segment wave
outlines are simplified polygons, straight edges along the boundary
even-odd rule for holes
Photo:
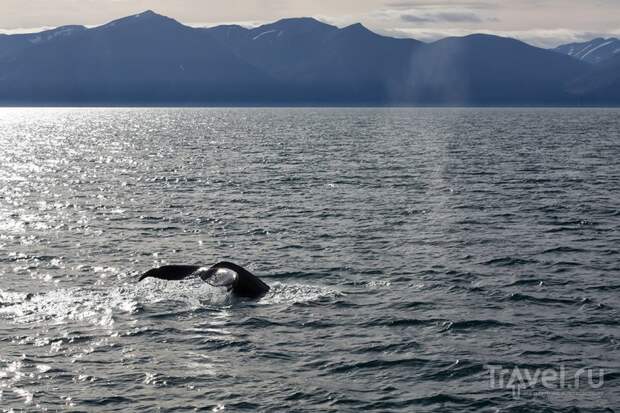
[[[477,330],[481,330],[495,328],[507,328],[514,327],[514,324],[490,319],[488,320],[475,320],[451,321],[447,323],[443,331],[456,331]]]
[[[426,319],[404,318],[374,318],[367,321],[360,323],[356,324],[357,326],[364,327],[406,327],[429,326],[439,326],[448,321],[447,320],[436,318]]]
[[[521,293],[512,293],[507,299],[511,301],[521,301],[533,303],[538,304],[550,304],[573,305],[582,303],[582,300],[570,298],[566,298],[542,297],[538,297],[525,294]]]
[[[393,368],[400,368],[407,369],[412,368],[419,369],[445,363],[441,361],[429,360],[421,358],[410,357],[408,358],[384,359],[375,359],[366,361],[347,363],[339,363],[326,366],[327,371],[331,374],[348,373],[352,371],[365,370],[379,371],[384,370],[389,370]]]
[[[506,267],[522,265],[531,264],[535,264],[539,261],[526,259],[510,257],[501,257],[499,258],[495,258],[482,263],[484,265],[489,265],[502,267]]]
[[[550,248],[543,251],[539,254],[544,254],[565,253],[571,253],[588,252],[588,250],[583,249],[579,248],[575,248],[567,246],[560,246],[558,247]]]

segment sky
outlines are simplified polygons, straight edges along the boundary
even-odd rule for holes
[[[150,9],[191,26],[212,26],[225,23],[238,23],[249,27],[287,17],[312,17],[341,27],[358,22],[379,33],[399,37],[410,37],[425,41],[431,41],[448,36],[459,36],[474,33],[489,33],[516,38],[541,47],[554,47],[560,44],[588,40],[597,37],[620,37],[620,0],[246,0],[0,0],[0,31],[6,33],[29,32],[68,24],[99,25],[115,19]]]

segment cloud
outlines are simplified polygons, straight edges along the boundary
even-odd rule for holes
[[[43,31],[50,30],[56,28],[55,26],[40,26],[42,27],[22,28],[18,28],[4,29],[0,28],[0,34],[12,35],[15,34],[21,34],[38,33]]]
[[[411,14],[405,14],[400,16],[401,20],[406,22],[413,23],[428,23],[434,21],[431,18],[422,16],[418,16]]]
[[[497,4],[492,3],[485,1],[474,1],[470,0],[454,1],[446,1],[420,0],[403,0],[401,1],[393,1],[385,3],[385,7],[396,9],[421,9],[425,8],[440,9],[452,9],[456,8],[479,9],[493,9],[497,8]]]
[[[418,24],[466,24],[488,22],[495,22],[500,21],[495,17],[490,17],[486,11],[474,10],[463,6],[468,4],[480,6],[480,3],[474,3],[456,2],[449,7],[441,2],[427,2],[426,1],[403,1],[396,3],[389,3],[390,6],[399,5],[397,9],[388,7],[376,10],[366,15],[371,19],[377,19],[386,21],[383,27],[398,25],[398,22],[402,22]]]
[[[367,15],[370,19],[383,20],[391,25],[396,25],[400,22],[423,24],[438,23],[436,24],[447,23],[471,23],[494,22],[500,21],[495,17],[489,17],[484,14],[475,12],[467,9],[459,9],[453,8],[448,10],[434,7],[432,8],[397,10],[384,8],[373,12]],[[383,27],[388,26],[385,23]]]
[[[401,15],[400,20],[410,23],[440,23],[444,22],[455,23],[479,23],[485,21],[494,21],[497,19],[492,19],[484,18],[472,12],[451,12],[448,11],[444,12],[414,14],[410,13]]]

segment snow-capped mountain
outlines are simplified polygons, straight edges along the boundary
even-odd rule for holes
[[[620,39],[614,38],[597,38],[590,41],[581,43],[573,43],[560,46],[552,50],[565,54],[582,61],[594,64],[600,63],[620,54]]]

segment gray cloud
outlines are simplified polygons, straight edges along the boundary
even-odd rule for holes
[[[486,1],[473,1],[469,0],[459,1],[444,1],[422,0],[403,0],[399,1],[393,1],[385,3],[385,6],[394,9],[409,9],[428,8],[439,9],[443,8],[448,9],[452,9],[456,7],[470,9],[493,9],[497,8],[497,5]]]
[[[410,23],[426,23],[433,22],[432,18],[422,16],[418,16],[410,14],[405,14],[400,17],[402,21],[404,21]]]
[[[442,23],[446,22],[451,23],[478,23],[486,21],[497,21],[494,19],[484,18],[472,12],[452,12],[446,11],[444,12],[439,12],[415,14],[404,14],[400,16],[400,20],[411,23]]]

